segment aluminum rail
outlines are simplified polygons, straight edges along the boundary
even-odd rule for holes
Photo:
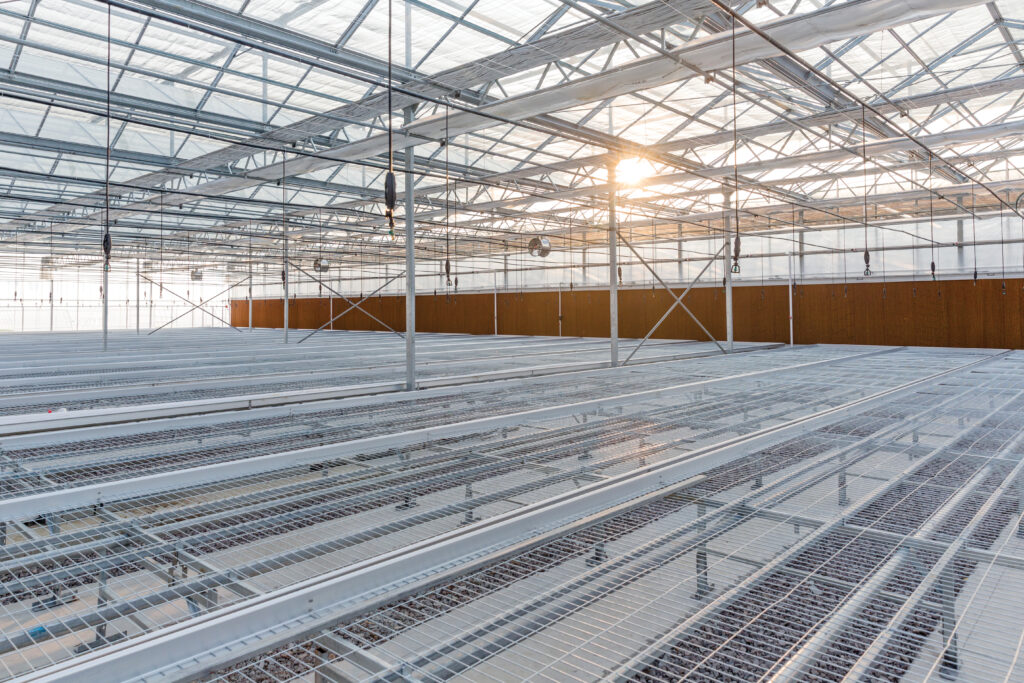
[[[906,430],[906,423],[901,421],[856,441],[829,450],[813,458],[766,487],[750,491],[739,498],[720,505],[713,513],[699,517],[646,542],[610,564],[602,564],[545,590],[543,594],[531,596],[530,603],[516,605],[486,622],[452,636],[400,665],[375,674],[379,680],[396,680],[405,666],[420,669],[427,664],[508,625],[531,612],[543,609],[545,613],[533,618],[529,624],[514,626],[512,634],[500,637],[501,649],[509,647],[512,638],[534,633],[581,610],[599,598],[603,598],[663,564],[645,559],[639,568],[627,566],[655,552],[661,552],[664,558],[676,557],[729,531],[748,518],[758,516],[750,504],[756,499],[770,496],[776,502],[787,499],[818,484],[859,461],[872,456],[891,437]],[[485,643],[472,652],[461,656],[458,662],[444,665],[445,676],[457,674],[498,652],[493,643]],[[930,419],[932,414],[963,397],[966,391],[923,409],[905,419],[915,422]],[[814,472],[824,465],[858,450],[863,451],[852,460],[839,462],[826,471]],[[591,589],[582,597],[572,593],[596,580],[602,581],[598,590]],[[686,546],[665,551],[661,544],[676,540]],[[619,578],[608,580],[607,575],[613,571],[620,571]],[[781,521],[788,522],[791,515],[776,513]],[[691,531],[700,531],[697,536],[682,538]],[[692,502],[703,501],[703,497],[694,495]],[[725,521],[711,528],[714,521]],[[688,495],[676,491],[673,496]]]
[[[103,555],[104,549],[113,548],[115,557],[99,557],[63,569],[48,571],[45,577],[12,578],[3,585],[7,591],[43,587],[136,560],[176,551],[190,552],[211,540],[244,534],[246,527],[255,527],[272,520],[273,516],[173,541],[161,541],[148,533],[163,534],[216,519],[219,511],[242,514],[261,510],[254,498],[269,497],[277,504],[299,500],[308,495],[308,491],[297,496],[282,497],[283,488],[231,499],[222,500],[176,511],[171,517],[182,521],[153,528],[161,514],[134,519],[133,523],[119,522],[52,538],[53,543],[33,542],[17,545],[17,560],[0,563],[0,571],[16,577],[32,566],[53,558]],[[92,612],[50,621],[35,629],[0,640],[0,654],[68,634],[72,629],[104,624],[108,620],[120,617],[132,617],[137,611],[152,608],[164,598],[179,596],[182,590],[200,593],[207,591],[212,577],[206,574],[197,582],[184,587],[176,584],[177,592],[152,594],[113,605],[107,604]],[[359,544],[367,538],[396,531],[392,521],[383,525],[273,556],[265,556],[253,563],[221,569],[235,583],[228,586],[232,591],[237,581]],[[492,501],[512,499],[533,489],[539,482],[534,481],[437,508],[403,519],[404,528],[469,511]],[[587,473],[634,460],[636,456],[651,457],[691,441],[685,439],[650,445],[644,449],[594,461],[577,469],[560,470],[540,481],[547,485],[569,480],[586,480]],[[134,530],[147,536],[147,546],[123,552],[119,538],[123,530]],[[314,495],[336,491],[346,483],[343,475],[318,482]],[[550,443],[557,432],[546,432],[515,440],[520,447],[531,441]],[[458,459],[474,453],[471,445],[443,455],[444,460]],[[562,447],[572,451],[596,442],[591,439],[565,441]],[[365,495],[345,498],[346,505],[358,507],[374,497]],[[459,473],[463,476],[489,467],[475,459],[474,466]],[[598,431],[618,428],[606,422],[594,422],[588,427]],[[106,541],[74,545],[75,541],[94,538],[102,533],[108,536]],[[303,507],[304,515],[321,506]],[[503,462],[499,459],[485,457],[481,460]],[[135,500],[135,504],[145,507],[146,501]],[[580,428],[572,425],[561,432]],[[43,549],[58,542],[60,547]],[[750,397],[755,404],[762,397]],[[337,503],[327,503],[325,507],[336,507]],[[771,416],[759,415],[759,421]]]
[[[850,402],[586,486],[452,532],[323,575],[164,630],[56,665],[24,679],[41,681],[130,679],[159,671],[164,676],[185,677],[296,638],[380,604],[494,560],[496,555],[508,554],[565,532],[566,525],[582,525],[595,515],[604,516],[616,508],[634,505],[645,496],[663,496],[665,487],[682,486],[706,470],[710,462],[718,464],[746,456],[753,449],[801,433],[878,402],[888,400],[943,377],[987,363],[1003,353],[946,370]]]
[[[819,626],[813,636],[772,675],[773,682],[790,683],[800,679],[806,669],[835,636],[843,632],[857,615],[889,580],[895,576],[909,558],[910,549],[901,546],[891,559],[854,593],[847,598],[841,608],[832,615],[827,622]],[[941,525],[966,497],[973,493],[994,470],[991,464],[982,468],[919,529],[908,538],[926,538]],[[965,530],[961,535],[961,540],[950,547],[928,575],[938,576],[936,569],[943,567],[954,557],[957,547],[965,543],[969,533]],[[997,499],[998,490],[993,492],[972,519],[966,529],[974,529]],[[900,615],[908,614],[917,601],[912,594],[901,610]],[[915,590],[914,596],[924,588],[919,597],[923,597],[932,584],[929,579]],[[1003,448],[1008,448],[1020,442],[1024,437],[1024,432]],[[1014,470],[1015,475],[1024,465],[1023,460]],[[894,618],[891,627],[899,622]],[[888,642],[888,637],[882,637],[883,642]],[[890,629],[887,636],[896,632]]]
[[[908,547],[931,551],[941,554],[949,548],[950,543],[939,540],[916,538],[886,530],[863,527],[849,527],[865,537],[896,543],[902,543]],[[960,552],[963,559],[1024,571],[1024,556],[1011,554],[976,548],[962,547]],[[816,528],[832,524],[830,520],[769,510],[759,507],[740,508],[740,514],[748,514],[771,521],[786,522]],[[721,507],[725,503],[705,499],[701,501],[707,506],[713,508]],[[795,571],[789,567],[784,571]]]
[[[967,527],[960,532],[958,540],[951,543],[926,576],[910,596],[906,598],[901,608],[889,621],[852,667],[844,680],[863,679],[868,677],[875,661],[881,656],[894,636],[902,631],[903,623],[924,600],[948,566],[966,547],[972,534],[1024,470],[1024,460],[1021,460],[979,509]],[[1012,442],[1019,445],[1024,433]],[[1014,520],[1019,523],[1019,513]],[[1008,445],[1001,450],[1009,449]]]
[[[846,527],[845,518],[853,516],[857,511],[865,510],[873,503],[902,482],[907,475],[920,468],[923,463],[941,454],[946,446],[940,446],[910,464],[895,478],[886,485],[876,490],[848,514],[837,520],[824,524],[763,566],[740,585],[735,586],[697,612],[689,616],[680,624],[653,643],[644,651],[635,655],[617,669],[609,678],[624,683],[633,679],[633,675],[650,661],[658,657],[665,648],[718,609],[741,597],[744,591],[762,577],[781,567],[790,559],[832,530]],[[950,443],[969,433],[974,427],[967,427],[951,438]],[[1024,392],[1017,392],[1012,398],[1024,397]],[[989,411],[988,416],[994,415],[1000,408]],[[860,528],[850,527],[853,532],[861,532]],[[907,539],[906,535],[900,536],[895,540]],[[1013,399],[1002,401],[1004,405]]]
[[[424,441],[454,437],[518,424],[529,420],[548,419],[591,411],[626,401],[658,397],[683,389],[711,386],[725,382],[833,363],[841,359],[827,359],[718,378],[684,383],[672,386],[490,417],[355,440],[344,443],[273,454],[133,478],[32,495],[0,501],[0,521],[26,518],[76,507],[99,505],[118,499],[233,478],[289,467],[408,445]],[[846,356],[842,360],[868,357],[900,350],[895,348]],[[908,388],[943,374],[939,373],[903,386]],[[876,396],[888,395],[884,391]]]
[[[152,403],[112,408],[96,408],[57,413],[35,413],[0,416],[0,437],[21,435],[91,426],[110,425],[173,417],[250,409],[398,392],[405,389],[404,379],[388,382],[380,382],[212,398]],[[585,361],[417,379],[419,389],[434,389],[486,382],[609,369],[610,361]],[[684,353],[663,354],[634,361],[631,365],[701,358],[719,355],[717,351],[697,351]],[[754,352],[779,348],[784,345],[772,343],[737,349],[734,353]],[[108,388],[89,390],[116,397],[123,389]],[[223,383],[223,380],[210,380],[210,384]]]

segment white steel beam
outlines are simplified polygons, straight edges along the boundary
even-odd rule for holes
[[[620,95],[661,86],[697,74],[688,65],[703,71],[714,71],[732,63],[732,34],[695,39],[673,54],[673,58],[660,55],[638,60],[604,72],[481,106],[478,111],[507,120],[518,121]],[[760,28],[790,49],[800,51],[981,4],[984,0],[852,0],[848,2],[792,17],[784,17]],[[496,121],[474,113],[461,111],[423,118],[396,131],[393,138],[394,149],[399,150],[442,138],[446,134],[455,136],[494,126]],[[221,195],[281,179],[285,172],[284,161],[249,170],[246,175],[221,178],[189,187],[189,193],[170,193],[161,197],[161,204],[180,205],[196,201],[198,195]],[[388,134],[380,134],[319,152],[318,157],[300,157],[288,163],[287,172],[295,176],[378,155],[387,146]],[[736,64],[740,65],[780,55],[779,50],[749,30],[736,35]],[[155,196],[132,203],[110,212],[114,220],[140,211],[154,212],[158,209]],[[65,232],[74,231],[102,218],[102,212],[78,218],[74,225],[56,224],[54,228]]]

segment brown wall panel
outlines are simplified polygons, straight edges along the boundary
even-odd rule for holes
[[[490,293],[458,294],[417,295],[417,307],[416,311],[417,329],[426,332],[484,334],[494,334],[494,295]],[[404,299],[402,299],[402,314],[404,317]]]
[[[607,337],[609,333],[609,301],[608,292],[603,290],[585,290],[579,291],[571,290],[561,292],[562,302],[562,332],[564,336],[595,337]]]
[[[253,299],[253,323],[254,327],[268,328],[283,328],[283,302],[279,299]]]
[[[333,323],[332,328],[338,330],[358,330],[387,331],[386,325],[399,332],[403,332],[405,327],[404,312],[404,299],[400,297],[388,296],[383,297],[375,296],[360,303],[358,308],[352,308]],[[350,308],[351,304],[342,298],[333,298],[333,312],[336,316]],[[360,299],[351,299],[353,304]],[[325,317],[322,323],[329,319]]]
[[[330,300],[326,298],[295,298],[290,301],[289,316],[289,329],[315,329],[330,319],[329,313],[330,307]]]
[[[230,324],[235,327],[248,327],[248,300],[232,300],[230,303]]]
[[[988,280],[869,282],[800,285],[794,288],[794,328],[796,343],[819,343],[1024,348],[1024,280],[1008,279]],[[568,290],[539,292],[509,292],[497,294],[499,334],[558,336],[560,303],[562,336],[607,337],[609,328],[608,292],[604,290]],[[417,297],[417,329],[426,332],[493,334],[495,295],[490,293],[422,295]],[[734,287],[735,338],[740,341],[783,342],[788,341],[788,289],[785,285],[757,286]],[[671,295],[660,289],[628,289],[619,291],[619,334],[624,338],[643,337],[673,303]],[[724,288],[705,287],[692,289],[683,302],[717,339],[725,337]],[[326,298],[295,299],[289,312],[292,327],[315,328],[330,318],[332,303]],[[396,330],[404,332],[404,296],[376,296],[362,303],[360,307]],[[698,326],[677,306],[652,337],[675,339],[707,339]],[[281,327],[283,314],[281,300],[254,300],[252,309],[255,327]],[[364,311],[356,308],[332,324],[334,329],[385,330]],[[240,327],[247,323],[247,302],[239,300],[231,302],[231,321]],[[341,298],[332,300],[335,316],[350,305]]]

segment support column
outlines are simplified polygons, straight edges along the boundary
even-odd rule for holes
[[[839,471],[837,485],[838,483],[838,505],[844,507],[849,504],[849,500],[847,486],[847,478],[846,469]]]
[[[803,276],[805,272],[805,240],[804,217],[804,211],[802,208],[798,213],[797,225],[800,228],[798,242],[798,248],[799,256],[798,261],[799,273]]]
[[[249,267],[248,294],[248,331],[252,333],[253,327],[253,295],[252,265],[251,254],[250,252]]]
[[[406,356],[406,390],[411,391],[416,389],[415,326],[416,298],[415,269],[414,218],[414,189],[413,177],[414,149],[410,145],[405,152],[405,240],[406,296],[405,304],[406,312],[405,340]],[[414,114],[414,106],[404,108],[404,121],[407,126],[412,122]]]
[[[702,540],[697,547],[695,557],[696,590],[692,597],[694,600],[703,600],[711,593],[713,587],[708,580],[708,569],[707,548],[706,541]],[[706,506],[702,501],[697,504],[697,514],[698,518],[702,518],[706,513]],[[706,530],[706,523],[702,522],[698,525],[697,529],[702,532]]]
[[[141,285],[140,282],[140,261],[138,257],[136,260],[136,320],[137,336],[141,331],[141,323],[140,294]],[[52,300],[52,292],[51,294],[51,302]]]
[[[615,368],[618,364],[618,277],[616,199],[617,187],[615,161],[608,165],[608,205],[609,219],[608,238],[609,260],[609,291],[610,313],[610,365]]]
[[[283,246],[282,275],[284,291],[283,313],[284,343],[288,344],[289,318],[289,274],[288,251],[287,208],[286,183],[287,179],[286,166],[286,152],[282,152],[282,165],[281,186],[282,190],[281,201],[282,217],[281,215]]]
[[[49,328],[50,332],[53,332],[54,326],[53,327],[54,317],[54,293],[53,274],[51,274],[50,286],[49,301],[49,314]]]
[[[725,305],[726,327],[726,349],[730,352],[734,350],[732,276],[731,263],[732,259],[730,238],[731,221],[732,189],[723,187],[723,197],[725,234],[724,238],[725,242],[723,254],[725,269]]]
[[[561,337],[562,335],[562,306],[561,285],[559,284],[557,292],[558,292],[557,297],[557,312],[558,332],[558,336]]]
[[[952,681],[958,677],[959,663],[956,627],[956,615],[955,604],[956,600],[955,585],[955,578],[951,564],[942,571],[939,581],[942,608],[941,613],[941,633],[944,641],[947,645],[943,652],[939,673],[942,679]]]
[[[793,263],[793,254],[791,250],[788,254],[789,277],[788,284],[788,299],[789,321],[789,345],[794,346],[794,327],[793,304],[793,288],[794,284]]]
[[[683,282],[685,278],[684,275],[683,244],[683,226],[681,223],[677,225],[677,277],[680,282]]]
[[[956,230],[957,260],[958,269],[962,270],[965,266],[964,239],[964,219],[958,219],[956,225],[957,226]],[[958,196],[957,201],[962,204],[963,202],[963,198]]]
[[[286,220],[284,210],[282,216],[283,250],[282,273],[284,292],[283,315],[284,339],[284,343],[288,344],[289,312],[289,279],[288,256],[288,236],[286,226]]]
[[[108,312],[109,286],[109,260],[105,259],[103,265],[102,283],[103,297],[102,323],[103,351],[107,351],[108,345]]]

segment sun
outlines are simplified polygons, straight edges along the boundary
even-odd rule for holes
[[[626,158],[619,161],[616,167],[616,181],[621,185],[634,185],[639,183],[653,174],[654,170],[651,164],[647,160],[640,158]]]

